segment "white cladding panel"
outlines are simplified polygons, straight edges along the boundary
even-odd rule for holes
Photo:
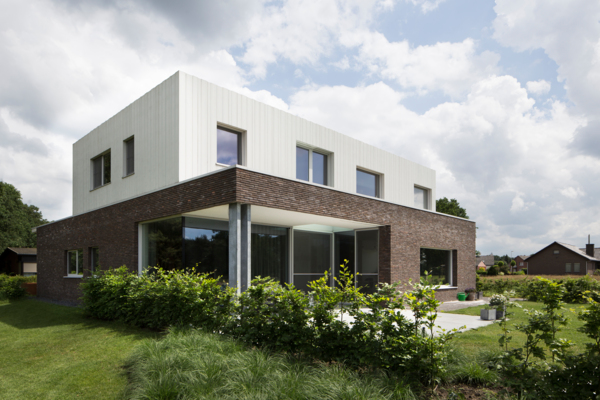
[[[73,214],[75,215],[125,199],[137,196],[178,182],[179,177],[178,164],[179,155],[178,114],[179,93],[178,72],[89,133],[73,145]],[[111,183],[91,191],[91,159],[110,149],[111,155]],[[124,178],[124,140],[134,136],[134,174]]]
[[[179,181],[185,180],[223,168],[217,164],[216,125],[226,126],[245,132],[245,166],[253,170],[287,178],[295,179],[295,149],[297,144],[301,143],[330,153],[330,187],[351,193],[356,193],[356,169],[360,168],[381,174],[382,198],[391,202],[414,207],[414,185],[430,190],[430,206],[435,211],[435,171],[337,132],[187,74],[179,72],[180,109],[179,120],[180,133],[179,146]]]

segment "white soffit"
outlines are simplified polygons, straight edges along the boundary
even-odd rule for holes
[[[251,221],[255,224],[298,228],[299,229],[332,232],[360,229],[375,228],[379,225],[360,222],[336,218],[303,213],[258,206],[251,206]],[[214,219],[224,220],[228,220],[229,205],[224,205],[196,211],[184,214],[184,216]]]

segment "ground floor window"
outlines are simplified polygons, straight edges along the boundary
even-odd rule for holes
[[[579,273],[580,271],[580,263],[574,263],[573,266],[573,272],[575,273]]]
[[[90,263],[89,264],[92,272],[97,271],[100,269],[99,260],[99,248],[97,247],[90,247],[89,250]]]
[[[566,273],[571,273],[571,263],[566,263],[565,270]]]
[[[83,249],[77,249],[75,250],[71,250],[67,251],[67,270],[68,276],[83,276]]]
[[[451,285],[452,281],[451,277],[452,265],[452,251],[448,250],[421,248],[420,253],[420,274],[422,278],[426,272],[433,277],[435,284],[442,285]]]

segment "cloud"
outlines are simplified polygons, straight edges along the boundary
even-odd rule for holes
[[[542,95],[546,94],[550,91],[551,87],[551,86],[550,82],[543,80],[539,80],[537,81],[530,81],[526,83],[526,85],[528,92],[534,95]]]
[[[420,6],[423,13],[427,13],[436,9],[437,9],[440,4],[446,1],[447,0],[433,0],[435,1],[427,0],[405,0],[406,2],[411,3],[416,6]]]
[[[30,156],[48,156],[48,148],[39,138],[31,138],[21,134],[12,132],[9,130],[8,126],[0,116],[0,147],[3,153],[12,151],[19,152],[30,153]]]

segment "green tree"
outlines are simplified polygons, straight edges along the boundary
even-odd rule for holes
[[[461,207],[456,199],[448,199],[446,197],[436,200],[436,211],[442,213],[459,217],[469,219],[465,209]]]
[[[8,183],[0,181],[0,254],[8,247],[36,247],[36,235],[30,231],[35,227],[47,223],[38,207],[23,203],[21,193],[12,185]]]

